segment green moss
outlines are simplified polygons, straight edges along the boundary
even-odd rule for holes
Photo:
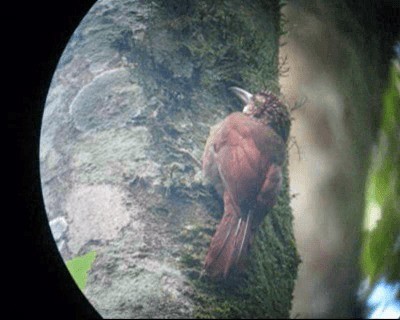
[[[147,75],[150,70],[158,70],[157,76],[152,79],[157,82],[150,86],[158,89],[160,85],[168,87],[170,91],[183,92],[185,88],[199,86],[211,92],[218,93],[229,85],[245,83],[250,85],[249,90],[258,90],[262,88],[278,88],[276,81],[277,73],[277,63],[279,19],[279,14],[273,15],[269,13],[279,11],[279,1],[254,1],[250,2],[238,1],[192,1],[180,2],[159,0],[154,2],[153,9],[157,11],[158,21],[150,21],[150,27],[144,42],[145,46],[151,47],[151,52],[143,51],[140,55],[143,62],[139,66]]]
[[[180,261],[182,268],[187,270],[189,275],[192,279],[198,279],[201,275],[203,264],[203,260],[205,255],[205,251],[208,246],[210,241],[213,228],[209,226],[187,225],[181,232],[179,236],[181,242],[185,243],[184,244],[180,254]]]
[[[210,125],[210,118],[214,119],[216,110],[223,110],[222,115],[233,110],[230,105],[237,102],[228,91],[228,87],[235,85],[254,91],[268,89],[276,92],[280,90],[277,83],[279,38],[281,31],[279,1],[265,0],[245,1],[241,0],[223,1],[202,0],[198,1],[156,0],[151,7],[157,19],[150,20],[143,42],[134,44],[135,51],[126,54],[132,61],[140,61],[135,70],[149,94],[153,95],[165,94],[168,102],[161,108],[175,121],[168,127],[159,123],[151,129],[154,142],[163,144],[163,148],[156,148],[158,157],[166,150],[165,158],[171,163],[179,160],[172,147],[176,142],[185,133],[170,129],[178,128],[180,123],[187,121],[187,116],[193,116],[193,132],[187,133],[193,136],[193,145],[188,147],[202,149],[205,145],[199,141],[208,133],[204,131],[204,124]],[[202,318],[242,318],[247,317],[270,318],[288,318],[290,312],[292,296],[299,260],[294,243],[291,210],[289,204],[288,178],[285,178],[285,186],[278,204],[268,216],[258,233],[252,252],[248,273],[241,275],[234,275],[226,281],[214,282],[202,275],[203,261],[216,225],[222,213],[215,211],[216,205],[209,205],[210,221],[190,225],[182,229],[178,236],[183,244],[179,253],[181,270],[187,275],[193,289],[192,297],[196,306],[192,316]],[[201,187],[189,185],[188,189],[207,205],[216,199],[204,199]],[[168,176],[171,181],[181,181],[190,170],[173,170]],[[176,201],[190,197],[181,192]],[[170,189],[176,193],[180,191],[171,183]],[[191,109],[190,115],[180,111]]]
[[[180,9],[174,9],[174,1],[166,1],[158,0],[155,8],[163,19],[153,22],[152,31],[147,41],[154,43],[156,39],[161,41],[148,57],[152,62],[148,65],[163,65],[163,76],[156,78],[158,86],[167,87],[168,92],[186,92],[186,89],[199,88],[220,99],[230,99],[225,93],[227,88],[232,85],[238,85],[254,92],[266,88],[278,92],[277,78],[278,74],[278,40],[281,33],[279,15],[280,6],[278,1],[258,1],[246,2],[237,0],[220,2],[212,1],[192,1],[180,2]],[[194,289],[193,298],[196,304],[194,317],[203,318],[243,318],[247,317],[268,318],[288,318],[290,312],[292,296],[299,260],[295,246],[292,225],[292,217],[289,201],[288,180],[286,176],[283,191],[278,203],[266,219],[257,235],[247,273],[243,275],[234,275],[226,281],[216,282],[201,276],[204,258],[219,216],[211,212],[210,217],[218,217],[207,225],[193,225],[182,230],[179,236],[185,244],[180,253],[180,261],[182,270],[187,273]],[[175,108],[183,107],[194,98],[185,96],[181,101],[176,100]],[[176,65],[177,60],[186,71],[182,72]],[[208,115],[207,110],[198,105],[204,115]],[[170,33],[165,33],[167,26]],[[163,40],[158,36],[163,33]]]
[[[292,216],[289,204],[288,180],[285,174],[284,187],[277,204],[265,220],[257,234],[255,243],[252,249],[249,265],[246,274],[238,275],[234,274],[226,281],[215,282],[205,276],[201,276],[204,257],[213,233],[215,226],[211,225],[204,226],[196,225],[190,225],[183,229],[180,235],[181,239],[185,244],[180,255],[180,260],[182,267],[188,274],[194,290],[193,298],[196,304],[194,318],[244,318],[248,317],[261,318],[288,318],[291,307],[292,294],[297,273],[297,268],[300,260],[296,250],[292,226]]]
[[[197,306],[194,315],[197,318],[288,318],[291,307],[292,294],[297,273],[297,269],[300,259],[296,250],[292,227],[292,216],[289,204],[288,180],[286,175],[283,190],[277,204],[265,220],[257,234],[255,242],[251,252],[251,256],[248,268],[245,275],[233,275],[226,281],[214,282],[206,277],[194,278],[192,282],[195,292],[195,299]],[[204,259],[204,255],[198,252],[194,255],[188,252],[184,259],[187,264],[201,274],[201,266],[202,260],[199,261],[199,257]]]
[[[247,281],[247,289],[248,295],[261,302],[259,306],[253,305],[249,306],[249,313],[255,317],[261,317],[284,318],[289,316],[288,311],[291,307],[292,294],[294,286],[295,277],[300,260],[295,247],[295,240],[293,234],[291,209],[289,205],[289,193],[287,188],[288,183],[286,179],[283,190],[277,204],[272,212],[265,220],[256,240],[251,261],[250,275]]]

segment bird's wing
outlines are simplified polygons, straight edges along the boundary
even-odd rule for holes
[[[263,186],[270,166],[273,163],[280,165],[284,158],[284,146],[283,142],[277,134],[270,128],[240,113],[234,113],[224,120],[214,141],[215,157],[219,174],[226,190],[231,194],[232,198],[239,206],[245,212],[256,203],[257,197]]]

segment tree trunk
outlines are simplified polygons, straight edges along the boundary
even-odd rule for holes
[[[360,248],[366,231],[363,227],[366,179],[377,139],[382,108],[382,93],[387,84],[388,65],[393,52],[393,45],[399,30],[395,1],[347,1],[302,0],[290,1],[283,11],[288,20],[288,45],[281,50],[289,56],[290,75],[282,81],[282,90],[287,98],[305,95],[308,103],[294,113],[295,119],[292,132],[298,142],[299,148],[304,157],[301,161],[297,161],[295,148],[291,169],[292,190],[300,190],[300,194],[292,203],[295,220],[295,232],[298,248],[303,261],[300,267],[294,295],[293,315],[308,318],[356,318],[362,316],[358,298],[361,278],[360,269]]]
[[[227,89],[234,84],[252,92],[268,88],[277,91],[280,8],[279,1],[169,1],[99,0],[85,17],[67,46],[52,82],[44,115],[41,142],[41,174],[46,207],[56,240],[64,260],[95,250],[97,254],[84,293],[102,316],[111,318],[150,317],[170,318],[203,317],[242,317],[288,318],[299,260],[294,241],[287,174],[278,204],[265,220],[253,246],[251,260],[246,275],[216,283],[201,275],[203,261],[212,235],[223,211],[222,202],[210,187],[203,183],[199,163],[210,127],[241,107]]]

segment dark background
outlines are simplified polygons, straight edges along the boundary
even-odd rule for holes
[[[7,245],[12,257],[2,256],[7,263],[5,277],[9,281],[11,292],[8,296],[10,300],[5,307],[15,316],[25,315],[30,317],[73,318],[100,317],[74,283],[65,266],[52,237],[46,216],[41,191],[39,165],[39,143],[41,119],[48,89],[59,59],[70,37],[82,18],[93,4],[95,0],[39,1],[23,3],[13,3],[18,7],[6,11],[8,36],[10,37],[6,50],[16,60],[13,64],[6,63],[11,69],[11,76],[6,83],[12,87],[13,96],[7,110],[7,126],[12,131],[8,135],[9,144],[12,148],[11,153],[17,155],[17,162],[11,157],[11,167],[15,170],[6,170],[13,188],[12,192],[6,185],[7,193],[16,197],[9,206],[8,215],[17,218],[13,227],[2,225],[12,232]]]
[[[59,59],[70,37],[80,21],[95,1],[91,0],[43,1],[13,4],[17,7],[5,11],[6,31],[6,39],[3,50],[9,56],[3,61],[10,75],[2,78],[6,81],[6,91],[12,93],[7,112],[7,127],[12,130],[7,136],[7,148],[4,153],[18,156],[16,160],[13,155],[5,169],[7,173],[6,195],[11,195],[11,204],[3,210],[3,217],[17,217],[14,223],[2,223],[3,228],[11,233],[3,244],[8,249],[3,256],[3,263],[6,269],[5,280],[11,284],[8,296],[10,300],[6,305],[12,315],[20,315],[57,318],[88,318],[99,317],[73,282],[53,241],[46,216],[42,199],[39,168],[39,143],[41,119],[48,89]],[[380,32],[385,37],[391,35],[384,44],[388,46],[399,29],[399,11],[400,1],[377,1],[375,6],[380,22]],[[364,1],[352,1],[364,6]],[[10,182],[12,189],[7,186]]]

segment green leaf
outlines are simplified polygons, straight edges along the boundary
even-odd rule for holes
[[[76,257],[66,262],[67,269],[68,269],[79,288],[83,291],[86,286],[87,278],[87,273],[91,268],[96,256],[96,251],[92,251],[82,256]]]
[[[397,64],[393,63],[390,70],[390,79],[388,87],[383,96],[383,108],[378,145],[376,154],[373,158],[366,185],[366,208],[364,224],[365,233],[364,234],[361,261],[363,273],[370,279],[372,283],[382,276],[386,277],[389,282],[400,280],[400,196],[400,150],[399,146],[400,130],[400,97],[399,82],[400,72]]]

